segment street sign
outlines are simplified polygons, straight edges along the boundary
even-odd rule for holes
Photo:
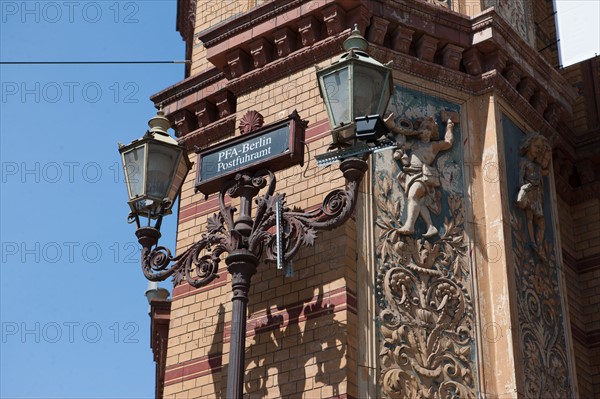
[[[242,170],[249,172],[265,169],[275,172],[298,164],[302,165],[304,158],[304,136],[306,124],[299,116],[295,110],[287,119],[265,126],[245,135],[240,136],[198,153],[198,167],[195,188],[206,195],[219,191],[224,183],[234,177],[236,173]]]

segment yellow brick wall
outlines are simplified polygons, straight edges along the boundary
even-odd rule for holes
[[[595,199],[572,206],[572,214],[574,229],[575,248],[578,258],[583,257],[588,257],[600,253],[600,200]]]
[[[593,268],[589,270],[581,269],[581,262],[600,253],[600,200],[587,201],[580,204],[570,205],[559,198],[558,206],[563,256],[565,260],[565,276],[568,292],[569,313],[573,334],[573,344],[576,361],[578,387],[581,398],[591,398],[600,393],[600,362],[598,358],[600,352],[599,348],[590,348],[586,341],[600,331],[600,282],[600,270]]]
[[[537,0],[532,3],[533,16],[531,24],[534,24],[535,34],[535,47],[552,67],[556,67],[559,65],[558,46],[557,44],[550,45],[557,40],[555,18],[552,14],[554,13],[553,3],[545,0]]]
[[[573,105],[573,111],[568,120],[566,120],[567,125],[577,133],[587,132],[590,127],[587,126],[587,120],[585,99],[583,96],[583,89],[582,82],[583,78],[580,64],[575,64],[561,71],[563,75],[571,85],[573,85],[578,92],[578,95],[574,104]]]
[[[206,49],[196,37],[199,33],[209,28],[217,25],[228,19],[253,8],[258,5],[262,4],[266,0],[197,0],[196,5],[196,20],[194,32],[194,38],[192,54],[192,61],[191,76],[196,74],[202,72],[212,66],[206,59]]]
[[[316,247],[304,248],[293,261],[294,276],[286,277],[271,264],[259,266],[249,297],[245,387],[252,397],[279,397],[301,392],[305,398],[324,398],[347,394],[357,397],[357,339],[358,321],[354,310],[338,303],[340,295],[357,294],[356,261],[356,223],[351,221],[331,232],[320,232]],[[182,369],[184,374],[198,362],[207,360],[211,354],[219,354],[222,365],[193,378],[174,378],[166,380],[165,397],[199,397],[224,398],[229,343],[227,338],[231,312],[230,278],[221,262],[221,278],[206,288],[173,297],[167,357],[167,373]],[[326,122],[327,118],[323,104],[318,92],[315,70],[311,67],[237,97],[236,123],[249,110],[260,111],[267,124],[286,118],[295,108],[309,124],[307,130]],[[299,166],[277,173],[277,191],[287,193],[287,206],[297,206],[304,209],[318,206],[329,191],[344,185],[337,167],[317,168],[313,156],[325,152],[331,140],[327,135],[307,139],[304,168]],[[563,249],[576,259],[600,252],[597,228],[600,224],[600,202],[593,201],[572,207],[559,200],[559,216]],[[600,294],[598,272],[579,275],[571,268],[565,271],[569,295],[568,300],[572,322],[583,331],[600,328]],[[213,2],[199,0],[195,33],[255,6],[254,1],[233,1]],[[206,226],[207,215],[219,211],[214,207],[178,224],[177,253],[181,252],[199,239]],[[577,359],[579,389],[583,397],[592,392],[594,379],[600,380],[600,364],[588,364],[588,350],[577,341],[574,346]],[[203,195],[194,193],[195,168],[183,185],[180,207],[187,208],[204,201]],[[192,76],[210,67],[204,47],[196,42],[193,52]],[[306,317],[308,307],[317,305],[333,307],[330,312],[312,319]],[[479,1],[465,1],[459,3],[466,14],[477,15]],[[478,165],[469,170],[469,176],[479,176],[482,172],[478,169],[484,160],[470,160]],[[578,69],[570,69],[565,72],[568,79],[580,80]],[[489,119],[482,116],[478,132],[486,130]],[[268,328],[269,314],[282,322]],[[577,116],[584,105],[578,102],[574,109]],[[599,371],[595,374],[585,372],[592,367]],[[431,83],[423,86],[442,90]],[[323,62],[320,66],[329,65],[332,59]],[[484,195],[485,187],[478,187]],[[589,297],[577,295],[581,291]],[[475,212],[480,205],[474,204]]]
[[[352,220],[331,232],[319,232],[316,246],[302,249],[293,261],[294,276],[288,278],[272,264],[261,264],[253,278],[249,297],[248,312],[245,389],[253,397],[283,397],[302,391],[305,398],[326,398],[344,394],[357,395],[356,368],[356,336],[357,320],[350,296],[356,295],[356,225]],[[166,379],[165,397],[223,397],[226,384],[226,370],[229,351],[228,331],[231,318],[230,277],[221,262],[222,277],[205,289],[173,298],[167,358],[167,376],[179,367],[189,370],[212,353],[221,353],[222,371],[206,373],[195,378]],[[328,121],[318,90],[314,66],[237,97],[237,121],[250,109],[262,113],[266,124],[286,118],[295,109],[308,123],[308,132]],[[343,187],[344,180],[336,165],[324,168],[316,167],[314,156],[325,152],[331,141],[326,128],[320,128],[324,133],[306,138],[305,164],[276,173],[278,192],[286,192],[287,205],[311,209],[321,204],[326,194],[336,188]],[[200,238],[201,232],[206,230],[207,215],[219,211],[215,207],[201,215],[180,221],[177,237],[177,253],[180,253]],[[204,201],[203,195],[193,193],[196,169],[192,169],[182,189],[180,208],[190,208]],[[281,317],[281,324],[271,329],[265,326],[269,313],[276,318]],[[318,317],[309,317],[311,306],[323,307]],[[202,62],[194,62],[193,71],[205,68]],[[197,28],[207,21],[199,21]],[[330,65],[329,59],[321,65]],[[215,205],[213,194],[209,199]]]

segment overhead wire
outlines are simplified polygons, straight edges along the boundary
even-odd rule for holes
[[[176,60],[170,61],[150,60],[145,61],[0,61],[0,65],[82,65],[86,64],[93,65],[121,64],[184,64],[191,63],[191,60]]]

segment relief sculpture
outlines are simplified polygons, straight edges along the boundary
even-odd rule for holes
[[[527,226],[530,246],[540,257],[544,256],[541,250],[544,238],[545,222],[543,211],[543,177],[548,175],[552,153],[551,148],[546,138],[535,132],[527,135],[520,149],[521,158],[520,162],[519,189],[516,201],[517,206],[525,211],[527,222]]]
[[[398,230],[398,234],[412,235],[417,217],[421,216],[426,224],[427,230],[422,237],[429,238],[438,234],[438,229],[433,225],[430,210],[439,216],[441,194],[435,189],[440,186],[439,173],[433,163],[438,153],[451,148],[454,142],[453,130],[454,124],[452,117],[457,121],[457,115],[451,115],[445,111],[443,116],[447,117],[445,139],[438,142],[438,126],[433,117],[422,118],[416,121],[417,126],[410,128],[413,124],[408,121],[397,126],[392,119],[393,113],[386,118],[386,123],[392,132],[396,134],[398,148],[394,154],[394,159],[401,161],[403,166],[398,178],[407,196],[408,201],[406,223]],[[418,136],[418,141],[413,140],[407,141],[406,136]],[[410,151],[410,157],[405,152],[406,150]]]
[[[512,176],[513,191],[516,197],[511,218],[513,255],[515,260],[516,289],[519,323],[519,333],[523,366],[522,380],[526,397],[537,398],[572,398],[572,388],[568,369],[567,344],[564,331],[565,325],[560,285],[560,275],[553,242],[553,237],[549,199],[545,197],[544,177],[549,173],[551,158],[551,147],[547,139],[535,132],[526,135],[521,144],[518,176]]]
[[[380,398],[475,398],[475,345],[473,329],[473,303],[471,293],[471,277],[464,223],[464,207],[463,190],[458,181],[462,181],[458,151],[453,151],[458,113],[444,112],[437,115],[444,125],[444,139],[438,140],[440,128],[433,115],[425,115],[411,120],[386,118],[386,122],[397,137],[397,149],[393,152],[381,152],[376,155],[374,191],[375,196],[377,255],[377,319],[379,327]]]

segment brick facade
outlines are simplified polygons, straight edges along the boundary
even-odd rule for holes
[[[178,24],[192,61],[185,80],[151,98],[165,109],[192,161],[198,148],[204,149],[240,134],[237,127],[242,116],[255,109],[267,124],[286,118],[295,109],[307,123],[304,165],[277,172],[277,191],[287,193],[287,205],[315,210],[331,190],[343,187],[344,180],[336,165],[319,169],[313,157],[326,152],[331,141],[326,111],[318,91],[314,65],[325,67],[342,54],[341,43],[355,23],[370,42],[370,55],[381,61],[393,60],[394,82],[461,105],[462,120],[464,176],[468,188],[466,229],[470,237],[470,264],[474,273],[478,353],[472,355],[477,365],[476,392],[487,397],[516,397],[523,389],[515,312],[509,231],[511,202],[506,199],[504,150],[501,117],[505,113],[526,130],[541,131],[554,145],[553,209],[557,217],[555,235],[562,248],[561,272],[568,314],[567,344],[574,391],[583,399],[600,394],[600,272],[600,78],[598,57],[559,72],[551,3],[538,0],[523,8],[530,31],[521,35],[512,29],[500,12],[486,10],[485,1],[452,1],[451,10],[432,1],[294,0],[209,2],[200,0],[178,0]],[[293,260],[293,274],[287,277],[272,264],[260,263],[249,294],[246,352],[245,392],[249,398],[359,398],[378,395],[377,355],[373,341],[378,339],[373,314],[373,240],[369,183],[363,183],[357,215],[340,228],[319,234],[315,246],[303,248]],[[164,369],[164,398],[224,398],[230,342],[231,279],[223,264],[218,278],[205,287],[194,289],[185,283],[173,288]],[[193,190],[197,170],[192,169],[180,193],[177,254],[192,246],[206,229],[208,217],[219,211],[215,193],[207,198]],[[494,342],[485,339],[483,327],[493,324],[502,327],[502,338]],[[490,260],[491,243],[498,245],[502,260]]]

